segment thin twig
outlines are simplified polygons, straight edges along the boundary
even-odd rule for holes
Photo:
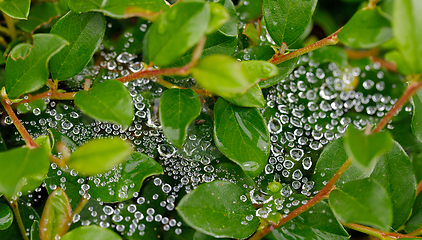
[[[397,233],[391,232],[387,232],[376,229],[369,227],[353,223],[341,223],[342,225],[346,227],[360,232],[365,233],[369,235],[374,236],[381,239],[385,239],[386,237],[395,238],[393,239],[410,238],[422,238],[420,237],[414,237],[414,236]]]
[[[25,226],[24,226],[19,210],[18,206],[18,202],[16,201],[12,201],[8,200],[8,201],[11,206],[14,213],[15,217],[16,220],[22,235],[23,239],[25,240],[29,240],[28,236],[26,234]]]
[[[80,199],[78,204],[73,212],[72,216],[72,220],[73,218],[76,214],[79,214],[88,202],[89,200],[84,197],[84,195],[82,195]]]
[[[31,96],[33,95],[28,94],[28,99],[25,99],[18,103],[16,104],[29,103],[38,99],[47,99],[47,98],[51,100],[73,100],[77,92],[58,92],[49,90],[43,93],[38,94]]]
[[[416,193],[416,197],[422,190],[422,179],[417,186]]]

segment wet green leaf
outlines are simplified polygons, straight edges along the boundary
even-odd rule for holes
[[[54,240],[64,235],[68,231],[70,224],[72,220],[72,209],[65,191],[58,187],[56,190],[52,192],[48,198],[44,208],[39,227],[41,229],[40,234],[41,239],[46,240]]]
[[[121,82],[114,80],[109,80],[95,86],[87,91],[79,91],[75,96],[75,105],[79,107],[85,114],[99,120],[111,122],[122,125],[123,128],[126,128],[132,124],[132,120],[134,113],[134,108],[132,102],[132,98],[129,93],[127,88]]]
[[[392,203],[393,217],[393,221],[392,228],[396,230],[407,220],[411,212],[416,193],[416,180],[412,164],[408,156],[402,147],[398,143],[394,141],[393,146],[390,150],[381,156],[370,177],[377,180],[387,191]]]
[[[412,97],[413,107],[412,126],[412,131],[416,137],[421,143],[422,141],[422,125],[421,127],[422,119],[422,90],[418,90]]]
[[[336,63],[339,68],[342,69],[346,67],[348,63],[348,58],[346,53],[345,50],[339,47],[335,46],[325,46],[314,51],[311,57],[314,61],[322,64],[323,63],[328,63],[332,62]]]
[[[95,178],[90,183],[91,188],[90,188],[89,192],[94,199],[101,199],[102,202],[118,202],[127,200],[133,198],[134,194],[135,193],[139,192],[144,180],[148,177],[153,175],[162,174],[163,170],[160,164],[159,164],[153,159],[142,153],[134,153],[115,171],[111,171],[115,174],[103,175]],[[118,181],[112,181],[111,178],[115,177],[115,175],[118,176]],[[113,195],[109,194],[111,190],[115,193]]]
[[[58,20],[51,30],[51,33],[61,36],[71,44],[64,48],[57,54],[53,56],[50,62],[51,73],[54,80],[64,80],[74,76],[80,72],[88,63],[102,41],[106,27],[106,22],[104,16],[100,13],[88,12],[90,13],[82,13],[68,12],[67,14]]]
[[[30,10],[29,16],[27,21],[20,21],[16,23],[17,26],[24,31],[28,33],[30,33],[38,28],[43,24],[53,20],[51,19],[60,15],[60,10],[57,6],[50,2],[41,2],[43,3],[33,5],[33,6]]]
[[[355,164],[364,170],[368,170],[373,168],[377,161],[379,156],[387,151],[391,148],[392,144],[392,138],[390,133],[386,131],[382,132],[375,133],[367,135],[362,131],[357,130],[354,126],[349,126],[345,134],[344,145],[348,156],[352,159],[354,164]]]
[[[201,109],[201,103],[197,94],[193,90],[189,89],[169,89],[164,92],[160,100],[159,111],[160,122],[162,126],[163,131],[168,140],[174,145],[181,148],[184,143],[187,136],[187,130],[189,125],[195,118],[199,116]]]
[[[31,227],[30,234],[30,240],[41,240],[40,236],[39,225],[39,221],[37,220],[35,221],[34,221]]]
[[[184,196],[177,206],[177,211],[188,225],[199,231],[215,237],[245,238],[251,235],[257,228],[259,220],[255,215],[255,210],[249,198],[244,203],[239,197],[245,194],[242,189],[231,182],[219,181],[214,182],[202,184],[188,194]],[[252,216],[254,218],[249,221],[245,218]],[[247,224],[239,224],[242,222]]]
[[[299,57],[297,57],[292,59],[291,59],[276,65],[278,67],[279,71],[279,75],[276,76],[265,80],[260,82],[259,83],[260,87],[263,88],[267,88],[274,85],[278,83],[286,77],[294,70],[298,63]]]
[[[267,28],[268,31],[275,43],[279,46],[284,42],[289,46],[297,41],[305,30],[312,16],[318,0],[307,0],[303,1],[289,0],[263,0],[263,13]]]
[[[210,19],[210,8],[208,4],[199,2],[180,2],[164,13],[153,23],[149,30],[146,43],[148,60],[159,66],[163,66],[171,64],[197,43],[203,37],[207,30]]]
[[[259,111],[255,108],[244,108],[233,105],[220,98],[215,105],[214,110],[215,117],[214,120],[215,125],[214,130],[214,138],[217,146],[224,155],[242,167],[249,176],[255,177],[261,173],[268,159],[270,152],[270,142],[268,130],[264,120]]]
[[[258,60],[251,60],[249,61],[242,61],[241,63],[243,70],[248,78],[250,83],[251,82],[257,82],[258,80],[273,77],[279,74],[279,71],[277,67],[273,64],[266,61]]]
[[[418,73],[422,72],[422,32],[420,31],[420,27],[422,23],[422,20],[420,12],[422,11],[422,2],[417,0],[403,0],[401,1],[395,1],[393,13],[393,18],[392,22],[394,35],[398,48],[405,58],[408,66],[413,72]]]
[[[209,24],[206,34],[210,34],[216,31],[224,24],[229,21],[229,14],[222,4],[211,2],[209,3],[210,9],[210,17]]]
[[[4,230],[10,227],[13,222],[14,217],[12,211],[8,205],[0,203],[0,230]]]
[[[42,181],[46,176],[50,163],[46,149],[42,147],[34,149],[22,148],[15,148],[11,150],[3,152],[0,152],[0,190],[9,200],[20,191],[28,184],[33,184],[30,179],[38,179]],[[38,187],[36,185],[32,190]]]
[[[203,233],[199,231],[196,231],[193,237],[193,240],[214,240],[218,238],[215,238],[209,235]],[[219,238],[217,239],[224,240],[230,240],[230,238]]]
[[[256,84],[246,92],[243,96],[239,97],[229,98],[225,98],[225,100],[238,106],[247,107],[254,107],[263,108],[265,105],[265,99],[264,99],[262,91],[258,84]]]
[[[24,58],[16,58],[13,56],[9,55],[6,65],[6,90],[9,98],[13,99],[17,98],[22,94],[31,92],[39,89],[45,84],[48,78],[48,62],[52,56],[59,52],[67,43],[67,41],[57,35],[49,34],[33,34],[34,44],[30,53]]]
[[[390,20],[386,16],[381,10],[381,8],[377,7],[373,9],[366,9],[360,10],[354,14],[352,18],[346,24],[338,35],[339,40],[344,44],[350,47],[359,48],[372,48],[378,46],[393,37]]]
[[[329,196],[329,202],[333,211],[339,220],[346,223],[357,223],[371,226],[384,231],[389,231],[393,220],[392,204],[389,197],[388,193],[383,186],[373,179],[367,178],[365,179],[357,180],[346,183],[340,188],[332,191]]]
[[[105,171],[113,166],[118,164],[124,161],[132,152],[130,144],[118,138],[112,139],[98,139],[92,140],[77,149],[71,156],[68,163],[69,166],[82,174],[87,175],[94,175]]]
[[[44,100],[45,99],[37,99],[33,101],[32,101],[27,105],[29,106],[25,106],[25,104],[21,104],[17,106],[18,113],[24,114],[29,112],[30,111],[34,113],[34,114],[38,114],[45,110],[47,106]]]
[[[4,1],[0,1],[0,10],[7,14],[8,15],[13,18],[20,19],[27,19],[29,13],[31,0],[2,0]]]
[[[20,58],[25,59],[27,55],[31,52],[32,45],[28,43],[21,43],[17,45],[11,50],[11,51],[9,55],[15,59]]]
[[[270,59],[275,53],[275,51],[272,46],[268,45],[261,45],[259,46],[253,47],[245,49],[244,50],[237,53],[235,57],[243,61],[244,59],[245,61],[252,60],[262,60],[266,61]]]
[[[61,239],[62,240],[90,240],[94,239],[109,240],[122,240],[122,238],[116,233],[106,228],[102,228],[98,226],[81,226],[65,234]]]

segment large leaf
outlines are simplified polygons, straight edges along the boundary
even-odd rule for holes
[[[122,125],[123,129],[131,125],[134,112],[134,108],[132,103],[132,99],[127,88],[120,82],[115,80],[109,80],[95,86],[87,91],[79,91],[75,96],[75,105],[79,107],[84,113],[101,121],[108,121]]]
[[[289,46],[297,41],[305,30],[312,16],[318,0],[305,0],[301,1],[293,0],[263,0],[263,13],[267,28],[268,31],[275,43],[280,46],[284,41]]]
[[[416,193],[416,180],[411,161],[401,146],[396,142],[394,142],[393,147],[386,153],[381,156],[371,175],[371,177],[377,180],[387,191],[392,202],[393,214],[393,221],[392,228],[397,229],[406,221],[410,214]]]
[[[270,152],[270,140],[268,130],[263,118],[259,111],[255,108],[244,108],[233,105],[220,98],[215,105],[214,110],[215,117],[214,138],[217,146],[224,155],[242,167],[249,176],[255,177],[261,173],[268,159]]]
[[[94,179],[90,181],[90,190],[89,192],[94,199],[99,199],[103,202],[118,202],[130,199],[134,197],[134,193],[138,193],[145,179],[150,176],[163,173],[162,167],[153,159],[142,153],[133,153],[128,160],[123,163],[118,169],[112,172],[112,174],[103,174],[102,176],[94,177]],[[114,194],[110,194],[111,190]],[[113,180],[118,178],[118,181]]]
[[[109,240],[121,240],[122,238],[116,233],[111,230],[97,226],[81,226],[65,234],[61,239],[62,240],[90,240],[94,239]]]
[[[210,19],[210,8],[208,4],[199,2],[180,2],[164,13],[153,23],[149,30],[146,43],[147,45],[147,55],[149,60],[158,66],[163,66],[171,64],[197,43],[203,37],[207,30]]]
[[[22,148],[15,148],[11,150],[3,152],[0,152],[0,192],[4,194],[9,200],[20,191],[28,184],[32,184],[30,180],[33,178],[42,180],[46,176],[50,163],[48,156],[48,153],[44,147],[34,149]]]
[[[55,80],[63,80],[72,77],[80,72],[88,63],[102,41],[106,27],[106,22],[104,16],[100,13],[95,13],[91,12],[87,13],[78,13],[70,12],[58,20],[51,30],[51,33],[58,35],[67,40],[70,44],[61,50],[59,53],[52,57],[50,63],[52,78]]]
[[[393,13],[393,19],[392,23],[394,35],[398,48],[406,59],[408,64],[412,70],[416,73],[422,72],[422,31],[420,31],[420,27],[422,24],[422,16],[420,13],[422,10],[422,2],[417,0],[403,0],[401,1],[395,1]]]
[[[219,181],[202,184],[188,194],[183,197],[176,209],[186,223],[198,231],[217,237],[245,238],[251,235],[257,228],[259,220],[255,215],[255,210],[250,200],[243,201],[239,199],[244,193],[242,189],[231,182]],[[249,217],[253,217],[251,220]]]
[[[69,166],[79,172],[85,175],[93,175],[101,173],[115,165],[116,165],[124,161],[132,152],[130,144],[118,138],[112,139],[100,139],[92,140],[77,149],[71,156],[68,163]]]
[[[56,190],[52,192],[48,198],[44,208],[39,227],[40,229],[40,235],[41,239],[46,240],[54,240],[64,235],[68,230],[71,223],[72,217],[72,209],[65,191],[58,187]]]
[[[339,220],[346,223],[358,223],[368,225],[384,231],[389,231],[393,220],[392,204],[389,198],[388,193],[383,186],[373,179],[367,178],[365,179],[357,180],[346,183],[340,188],[332,191],[329,196],[329,202],[333,211]]]
[[[178,147],[182,147],[185,141],[187,134],[187,129],[190,123],[200,114],[201,108],[201,103],[197,94],[193,90],[189,89],[169,89],[164,92],[160,100],[159,109],[159,116],[163,131],[168,140],[173,144]]]
[[[13,18],[20,19],[27,19],[29,13],[31,0],[3,0],[1,1],[0,2],[0,10],[7,14],[8,15]]]
[[[12,225],[14,217],[13,213],[9,206],[5,204],[1,203],[0,204],[0,231],[8,228]]]
[[[13,99],[17,98],[22,94],[31,92],[39,89],[45,84],[48,78],[48,62],[52,56],[60,51],[67,43],[67,41],[60,37],[52,34],[33,34],[34,44],[29,54],[24,58],[19,57],[15,58],[13,55],[9,55],[6,65],[6,90],[9,98]]]

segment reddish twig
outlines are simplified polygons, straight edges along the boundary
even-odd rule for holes
[[[25,99],[21,101],[18,103],[16,104],[29,103],[35,100],[40,99],[60,100],[73,100],[77,92],[58,92],[49,90],[43,93],[38,94],[31,96],[33,95],[28,94],[28,99]]]
[[[376,229],[369,227],[353,223],[345,224],[347,223],[342,223],[342,225],[348,228],[361,232],[365,233],[369,235],[374,236],[378,238],[383,239],[387,237],[395,239],[408,238],[421,238],[419,237],[414,237],[414,236],[397,233],[391,232],[387,232]]]

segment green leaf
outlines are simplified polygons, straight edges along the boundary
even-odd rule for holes
[[[180,2],[164,13],[152,24],[149,30],[146,43],[148,60],[159,66],[163,66],[171,64],[197,43],[203,37],[207,30],[210,19],[210,8],[208,4],[197,2]]]
[[[40,235],[41,239],[46,240],[54,240],[64,235],[68,230],[70,226],[72,219],[72,209],[65,191],[58,187],[56,190],[52,192],[48,198],[44,208],[39,227],[40,229]]]
[[[259,35],[258,31],[253,23],[248,23],[245,27],[243,33],[245,35],[250,39],[254,46],[255,45],[259,45]]]
[[[242,0],[244,1],[239,1],[239,5],[237,7],[237,11],[239,15],[240,20],[243,21],[249,21],[257,18],[261,15],[262,5],[262,1],[260,0],[254,0],[248,1]]]
[[[141,16],[147,19],[152,20],[162,11],[169,8],[165,2],[160,0],[127,0],[123,1],[119,0],[80,0],[76,1],[68,1],[69,8],[76,12],[81,12],[96,11],[103,12],[104,14],[114,18],[126,18],[134,15],[128,13],[127,10],[130,7],[134,8],[138,12],[137,16]]]
[[[41,240],[39,230],[39,221],[37,220],[35,221],[34,221],[31,227],[30,234],[30,239],[33,240]]]
[[[90,240],[94,239],[109,240],[122,240],[122,238],[116,233],[111,230],[97,226],[81,226],[65,234],[61,239],[62,240]]]
[[[350,237],[346,231],[335,217],[329,206],[326,202],[322,201],[317,204],[307,211],[301,214],[281,227],[274,230],[267,236],[268,239],[285,240],[308,239],[327,239],[346,240]]]
[[[242,189],[231,182],[219,181],[202,184],[182,198],[176,209],[179,214],[188,225],[201,232],[216,237],[246,238],[252,234],[258,226],[259,220],[255,215],[255,210],[252,203],[249,199],[243,202],[240,198],[244,193]],[[245,218],[253,215],[253,219],[249,221]]]
[[[336,189],[331,192],[329,196],[329,202],[333,211],[339,220],[346,223],[358,223],[371,226],[384,231],[389,231],[392,223],[393,218],[392,205],[388,193],[380,183],[373,179],[367,178],[365,179],[357,180],[346,183],[340,189]]]
[[[243,96],[239,97],[229,98],[225,98],[225,100],[238,106],[247,107],[254,107],[263,108],[265,105],[265,99],[264,99],[262,91],[258,84],[256,84],[246,92]]]
[[[316,164],[315,171],[313,176],[311,180],[315,182],[314,189],[319,192],[325,185],[334,175],[340,168],[348,158],[347,154],[344,148],[344,138],[342,137],[336,140],[335,140],[326,147],[325,147],[318,160]],[[357,166],[351,165],[343,174],[339,179],[335,185],[339,186],[347,182],[362,178],[370,174],[366,174],[360,170]]]
[[[270,152],[270,142],[268,129],[262,116],[256,108],[244,108],[233,105],[220,98],[214,106],[214,121],[215,125],[214,130],[214,138],[217,146],[224,155],[242,167],[249,176],[255,177],[261,173],[267,162]]]
[[[284,42],[289,46],[297,41],[305,30],[312,16],[318,0],[307,0],[303,1],[289,0],[263,0],[263,13],[268,31],[275,43],[279,46]]]
[[[267,88],[274,85],[278,83],[285,78],[294,70],[298,63],[299,57],[298,57],[291,59],[276,65],[278,67],[280,75],[267,79],[263,81],[259,82],[260,87],[263,88]]]
[[[251,60],[249,61],[242,61],[241,63],[243,70],[247,76],[250,82],[255,82],[261,79],[269,78],[275,76],[279,74],[278,68],[273,64],[266,61],[258,60]]]
[[[10,56],[15,59],[20,58],[24,59],[31,51],[32,45],[28,43],[20,43],[13,48],[10,53]]]
[[[123,128],[126,128],[132,124],[132,120],[134,113],[134,108],[132,103],[132,99],[127,88],[121,82],[114,80],[109,80],[95,86],[87,91],[79,91],[75,96],[75,105],[79,107],[85,114],[99,120],[111,122],[122,125]]]
[[[392,144],[392,138],[390,133],[386,131],[382,132],[374,133],[367,135],[362,131],[357,130],[354,126],[349,126],[345,134],[344,145],[348,156],[352,159],[354,164],[355,164],[364,170],[368,170],[373,168],[377,161],[379,156],[387,151],[391,148]]]
[[[70,167],[78,171],[84,175],[94,175],[105,171],[113,166],[118,164],[124,161],[132,152],[130,144],[118,138],[113,139],[98,139],[92,140],[77,149],[71,156],[68,163],[69,167]]]
[[[193,237],[193,240],[214,240],[218,238],[215,238],[209,235],[203,233],[199,231],[196,231]],[[217,239],[224,240],[230,240],[230,238],[219,238]]]
[[[17,199],[17,202],[22,221],[25,228],[26,229],[31,229],[31,225],[32,226],[34,221],[39,220],[39,216],[32,206],[27,205],[28,201],[26,200]],[[15,217],[15,220],[10,227],[4,230],[0,230],[0,239],[4,239],[23,240],[21,232]],[[4,198],[0,198],[0,202],[6,205],[9,205],[9,202],[3,197]]]
[[[415,231],[421,227],[422,227],[422,194],[418,194],[418,195],[415,200],[413,205],[412,214],[411,216],[405,224],[405,231],[409,233]]]
[[[160,122],[162,126],[163,131],[168,140],[174,145],[181,148],[184,143],[187,136],[187,130],[189,125],[195,118],[199,116],[201,109],[201,103],[197,94],[193,90],[189,89],[170,89],[165,91],[161,97],[159,107],[159,112]]]
[[[224,7],[224,6],[218,3],[211,2],[209,3],[210,11],[210,18],[208,28],[206,34],[210,34],[216,31],[224,24],[229,21],[229,14],[225,8]]]
[[[344,44],[350,47],[359,48],[373,48],[385,42],[393,37],[390,20],[386,16],[381,10],[381,8],[377,7],[373,9],[364,9],[360,10],[354,14],[352,18],[346,24],[338,35],[339,40]]]
[[[422,20],[420,12],[422,11],[422,2],[417,0],[404,0],[400,1],[395,1],[393,13],[393,17],[392,24],[394,35],[398,48],[407,61],[407,65],[416,73],[422,72],[422,32],[420,31],[420,27],[422,24]]]
[[[90,181],[90,188],[89,192],[94,199],[101,199],[101,201],[107,203],[124,201],[133,198],[134,193],[138,193],[145,179],[150,176],[159,174],[163,174],[163,170],[160,164],[159,164],[153,159],[142,153],[133,153],[128,160],[123,163],[117,170],[112,171],[112,174],[103,174],[102,176],[94,177],[94,179]],[[113,196],[109,193],[113,191]],[[118,179],[118,181],[114,181],[113,179]]]
[[[34,149],[22,148],[15,148],[11,150],[3,152],[0,152],[0,190],[9,200],[24,188],[28,184],[32,184],[31,179],[38,179],[42,181],[47,173],[50,163],[46,149],[42,147]],[[37,185],[32,190],[38,187]]]
[[[8,205],[0,203],[0,230],[4,230],[8,228],[12,225],[14,217],[12,211]]]
[[[381,156],[371,175],[371,178],[376,179],[387,191],[392,203],[393,215],[393,221],[392,228],[397,230],[409,217],[416,194],[416,188],[417,182],[412,164],[404,149],[394,140],[392,149]]]
[[[411,124],[412,131],[417,139],[421,142],[422,142],[422,125],[421,127],[422,119],[422,90],[418,90],[412,97],[413,108],[412,125]]]
[[[42,24],[45,24],[49,22],[55,17],[56,17],[60,15],[60,9],[54,4],[50,2],[41,2],[43,3],[33,5],[33,6],[30,11],[27,21],[20,21],[16,23],[17,26],[25,32],[30,33],[34,31],[42,26]]]
[[[0,10],[7,14],[9,16],[16,19],[27,19],[29,13],[31,0],[2,0],[4,1],[0,1]]]
[[[243,61],[244,59],[245,61],[252,60],[261,60],[268,61],[275,53],[275,51],[272,46],[268,45],[262,45],[258,46],[245,49],[241,51],[236,54],[236,58]]]
[[[221,4],[225,7],[229,15],[229,19],[224,25],[220,27],[220,31],[227,36],[237,36],[238,34],[238,19],[235,7],[232,0],[219,0],[213,2]]]
[[[74,76],[80,72],[88,63],[102,41],[105,33],[106,23],[104,16],[100,13],[88,12],[90,13],[82,13],[68,12],[67,14],[58,20],[51,30],[51,33],[58,35],[67,40],[70,44],[61,50],[59,53],[52,57],[50,63],[52,78],[55,80],[63,80]]]
[[[396,50],[386,53],[385,56],[384,56],[387,61],[392,62],[396,65],[398,71],[403,74],[405,75],[409,75],[413,73],[412,69],[410,67],[407,63],[406,58],[402,53]]]
[[[327,63],[334,62],[340,69],[344,69],[347,66],[348,62],[348,58],[345,50],[342,48],[335,46],[327,46],[314,50],[312,54],[311,59],[318,63]]]
[[[24,58],[15,58],[9,54],[6,64],[6,87],[7,93],[10,99],[18,98],[21,94],[28,93],[39,89],[45,84],[48,78],[48,62],[52,56],[59,52],[67,43],[67,41],[60,37],[52,34],[33,34],[34,44],[30,53]]]
[[[27,113],[30,111],[31,111],[35,114],[33,115],[38,115],[45,110],[47,106],[44,100],[45,99],[35,99],[37,100],[31,101],[26,107],[25,104],[19,104],[17,107],[18,113],[23,114]]]

